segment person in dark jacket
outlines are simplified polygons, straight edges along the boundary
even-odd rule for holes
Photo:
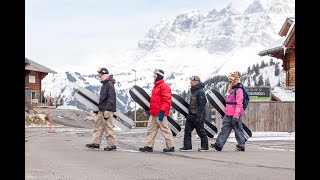
[[[114,86],[115,82],[115,79],[111,76],[113,75],[109,75],[109,71],[105,68],[99,68],[97,72],[98,72],[98,76],[102,85],[100,92],[99,102],[98,106],[99,110],[95,120],[95,127],[93,135],[93,139],[91,144],[86,144],[86,148],[87,147],[91,149],[99,149],[102,140],[102,136],[105,131],[108,146],[103,149],[106,151],[112,151],[116,150],[116,135],[113,129],[113,125],[112,120],[114,112],[116,112],[116,95]]]
[[[143,152],[153,152],[154,141],[158,131],[160,129],[165,139],[166,144],[166,148],[163,149],[164,152],[174,152],[174,148],[175,144],[174,142],[173,135],[170,129],[169,124],[167,117],[170,111],[172,94],[170,87],[163,81],[164,75],[164,71],[160,69],[156,69],[154,72],[154,85],[151,96],[150,101],[150,111],[146,113],[149,114],[149,117],[147,129],[147,134],[145,140],[144,146],[138,149]]]
[[[189,109],[189,113],[186,118],[185,130],[184,135],[183,147],[178,150],[183,151],[192,151],[191,134],[194,129],[196,129],[196,131],[201,140],[201,147],[197,149],[199,150],[197,151],[208,151],[208,140],[204,126],[205,116],[205,108],[207,101],[205,95],[205,93],[203,89],[205,85],[200,81],[200,77],[198,76],[193,76],[190,78],[191,90],[191,94]]]

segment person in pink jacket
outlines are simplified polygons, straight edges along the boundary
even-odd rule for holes
[[[226,102],[225,115],[223,118],[222,127],[220,132],[217,138],[215,143],[210,145],[210,146],[218,151],[221,151],[227,140],[233,128],[235,134],[235,138],[236,138],[238,144],[236,146],[235,151],[245,151],[245,139],[244,135],[242,122],[241,118],[244,112],[243,105],[243,90],[238,87],[242,86],[239,82],[239,74],[238,72],[234,72],[229,74],[228,78],[229,82],[229,86],[227,90],[226,97]],[[234,92],[236,89],[236,93]]]

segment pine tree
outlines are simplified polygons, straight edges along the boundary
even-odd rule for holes
[[[270,81],[268,77],[265,79],[265,86],[270,86]]]
[[[250,74],[251,70],[250,65],[247,70],[247,73]]]
[[[256,79],[257,75],[254,75],[253,78],[254,86],[257,86],[257,82]]]
[[[257,63],[254,70],[256,74],[259,74],[259,68],[260,70],[259,65],[258,63]]]
[[[278,62],[275,66],[275,76],[279,76],[280,72],[279,66]]]
[[[266,66],[263,60],[261,62],[260,68],[262,68],[266,67]]]
[[[251,86],[251,79],[249,77],[248,80],[247,86]]]
[[[273,59],[271,57],[270,62],[270,66],[274,65]]]
[[[259,86],[263,86],[264,84],[262,75],[260,75],[259,78],[259,80],[257,84]]]

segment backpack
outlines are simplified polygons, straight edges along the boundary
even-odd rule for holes
[[[239,83],[235,86],[234,95],[235,96],[236,96],[236,92],[238,88],[241,88],[243,91],[243,96],[244,94],[243,101],[243,109],[245,110],[248,106],[248,104],[250,100],[249,96],[247,92],[244,88],[243,84]]]

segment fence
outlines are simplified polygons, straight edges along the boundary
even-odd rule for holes
[[[275,101],[269,101],[267,102],[250,102],[248,107],[245,112],[242,118],[243,121],[249,129],[253,132],[265,132],[269,131],[276,132],[295,132],[295,102],[291,102],[283,101],[279,102]],[[222,121],[221,116],[217,112],[216,119],[216,125],[220,133],[222,125]]]

